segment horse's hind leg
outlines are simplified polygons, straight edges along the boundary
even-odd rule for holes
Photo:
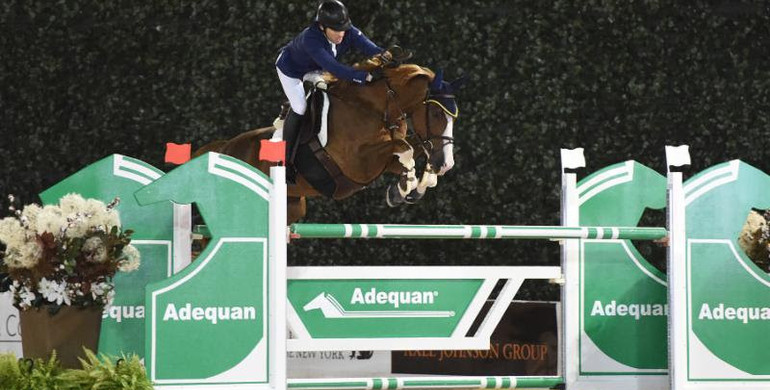
[[[287,224],[291,224],[296,222],[303,218],[306,214],[306,198],[303,196],[299,197],[287,197]]]

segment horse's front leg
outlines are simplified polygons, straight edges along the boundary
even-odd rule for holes
[[[389,170],[398,172],[400,176],[399,182],[395,186],[391,184],[387,189],[386,198],[387,204],[391,207],[404,203],[406,196],[417,188],[418,182],[416,175],[414,155],[414,150],[405,139],[395,145],[393,155],[397,157],[398,164],[394,167],[389,167]]]
[[[405,196],[405,202],[409,204],[415,203],[421,199],[425,194],[428,188],[436,187],[438,180],[439,174],[433,170],[429,163],[428,163],[425,169],[421,178],[417,184],[414,190],[413,190]]]

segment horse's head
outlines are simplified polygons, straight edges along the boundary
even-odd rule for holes
[[[402,72],[402,77],[407,79],[405,86],[399,93],[407,100],[404,104],[403,110],[408,127],[418,138],[428,157],[429,169],[441,176],[454,166],[453,151],[453,125],[458,116],[459,111],[455,99],[455,93],[467,79],[464,77],[451,82],[444,81],[442,70],[434,73],[426,69],[411,65],[405,65],[398,68],[413,67],[417,69],[410,72]]]
[[[443,80],[443,72],[439,70],[429,85],[427,96],[424,102],[425,109],[423,125],[426,136],[425,144],[428,148],[429,162],[433,170],[442,175],[451,169],[454,165],[453,152],[453,125],[459,113],[455,98],[456,91],[468,80],[465,76],[451,82]],[[415,132],[419,133],[418,127],[415,123]]]
[[[468,80],[464,77],[451,82],[444,81],[443,72],[435,73],[429,69],[412,64],[399,64],[391,67],[376,58],[356,66],[360,69],[383,76],[366,88],[359,88],[351,83],[342,83],[335,86],[338,94],[352,96],[370,111],[382,113],[385,128],[393,132],[410,130],[419,139],[419,143],[429,157],[430,171],[442,175],[452,168],[454,163],[452,151],[453,147],[453,124],[459,114],[454,94]]]

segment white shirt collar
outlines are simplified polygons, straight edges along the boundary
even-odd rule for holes
[[[331,49],[335,58],[336,58],[337,54],[336,44],[335,44],[331,41],[327,39],[327,40],[330,44],[331,45]]]

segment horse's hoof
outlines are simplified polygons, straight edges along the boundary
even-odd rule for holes
[[[397,185],[392,185],[392,184],[387,187],[386,193],[386,202],[389,207],[395,207],[404,203],[405,199],[402,197]]]
[[[413,204],[421,200],[422,198],[425,194],[425,192],[420,192],[416,189],[409,192],[404,199],[404,202],[408,204]]]

